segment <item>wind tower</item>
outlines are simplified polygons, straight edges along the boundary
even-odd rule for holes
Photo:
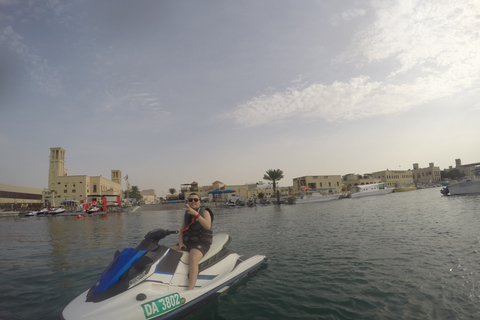
[[[55,148],[50,148],[50,157],[49,172],[48,189],[55,190],[56,183],[57,177],[62,176],[67,176],[69,171],[64,168],[65,158],[65,154],[66,150],[62,148],[59,147]]]
[[[121,185],[122,181],[121,182],[122,176],[121,170],[111,170],[111,179],[112,181]]]

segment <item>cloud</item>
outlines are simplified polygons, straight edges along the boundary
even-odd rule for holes
[[[380,2],[373,2],[372,8],[375,13],[375,20],[364,28],[356,33],[348,49],[333,61],[337,63],[355,65],[360,74],[345,80],[340,79],[329,83],[319,83],[291,86],[283,90],[257,96],[239,105],[232,111],[220,115],[217,120],[229,119],[242,126],[251,126],[286,121],[294,117],[309,118],[313,117],[333,121],[341,119],[352,120],[406,111],[433,101],[454,95],[464,90],[477,90],[480,73],[480,56],[478,49],[480,45],[480,20],[478,16],[480,9],[480,3],[473,1],[460,3],[445,1],[400,1],[396,4]],[[387,66],[387,77],[374,77],[369,68],[380,64]],[[352,17],[356,14],[352,11],[347,17]]]
[[[291,87],[284,92],[276,92],[272,94],[259,96],[241,105],[232,112],[221,114],[216,120],[229,120],[233,119],[236,124],[243,126],[252,126],[285,121],[295,117],[307,119],[312,117],[324,119],[328,121],[335,121],[340,119],[353,120],[375,116],[407,111],[415,107],[439,98],[452,94],[452,90],[442,89],[452,87],[440,78],[430,77],[416,79],[414,82],[406,84],[392,84],[373,81],[368,77],[351,78],[348,82],[337,81],[329,85],[319,84],[312,84],[303,88]]]
[[[366,15],[366,11],[362,9],[349,9],[341,14],[341,18],[346,21],[348,21],[352,20],[357,17]]]
[[[479,33],[480,23],[478,16],[480,12],[480,2],[472,0],[459,2],[443,1],[400,1],[395,4],[375,1],[372,8],[375,13],[376,20],[366,28],[361,30],[356,34],[351,48],[343,57],[350,56],[345,61],[365,58],[367,64],[394,58],[400,63],[400,67],[394,70],[392,74],[404,73],[424,64],[434,67],[447,67],[459,62],[475,59],[477,67],[479,56],[475,49],[480,41]]]
[[[4,13],[0,15],[0,44],[6,48],[19,60],[26,66],[26,71],[30,78],[39,90],[50,96],[58,96],[63,88],[62,82],[60,79],[60,70],[46,58],[36,53],[35,49],[28,46],[20,33],[16,31],[15,27],[16,23],[24,23],[24,20],[31,18],[36,11],[32,9],[32,12],[23,16],[25,9],[20,2],[8,1],[4,1],[0,3],[0,7],[6,8],[13,7],[17,9],[11,10],[16,13],[9,15]]]

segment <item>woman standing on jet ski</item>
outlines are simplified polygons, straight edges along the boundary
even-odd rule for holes
[[[199,270],[198,265],[200,260],[209,249],[212,243],[213,235],[212,229],[213,215],[212,209],[201,207],[201,200],[196,193],[191,193],[188,197],[188,203],[186,203],[185,214],[179,234],[179,244],[173,248],[179,250],[186,250],[190,252],[189,261],[189,285],[188,290],[194,289],[197,279]]]

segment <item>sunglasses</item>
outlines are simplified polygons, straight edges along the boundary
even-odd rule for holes
[[[197,198],[190,198],[189,197],[188,202],[193,202],[193,201],[197,202],[200,200]]]

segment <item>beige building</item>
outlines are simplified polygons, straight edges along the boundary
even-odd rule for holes
[[[409,187],[413,185],[413,170],[387,170],[389,169],[381,171],[371,173],[371,177],[377,181],[381,182],[385,182],[386,186],[389,188],[394,188]]]
[[[429,166],[425,168],[419,168],[419,167],[418,163],[414,163],[413,166],[413,179],[414,183],[416,186],[423,185],[431,185],[437,183],[442,180],[441,179],[441,171],[439,167],[435,167],[433,163],[429,163]]]
[[[306,176],[295,178],[294,177],[293,182],[292,193],[297,195],[303,192],[302,189],[307,188],[318,191],[322,193],[329,193],[333,192],[338,193],[342,191],[342,179],[341,175],[316,175],[314,176]]]
[[[262,182],[257,183],[252,183],[240,185],[230,185],[226,186],[226,190],[232,190],[236,191],[230,195],[235,195],[241,197],[246,200],[252,199],[256,196],[258,200],[258,197],[261,192],[264,196],[264,198],[274,198],[277,196],[274,194],[273,185],[272,183],[265,184]],[[276,188],[280,193],[280,197],[287,197],[291,191],[291,187],[280,187],[277,182]]]
[[[265,198],[271,198],[274,194],[272,184],[264,184],[263,182],[253,183],[249,183],[241,185],[227,185],[222,182],[217,180],[210,185],[202,186],[198,186],[198,182],[193,182],[189,184],[181,184],[181,192],[184,193],[185,197],[191,192],[195,192],[201,197],[207,197],[213,201],[225,201],[230,196],[234,195],[243,198],[244,200],[253,199],[255,195],[258,198],[259,193],[263,193]],[[276,186],[282,197],[288,196],[291,190],[291,187],[280,187]],[[214,193],[218,191],[222,192],[226,190],[234,192],[222,193]]]
[[[40,209],[43,205],[42,198],[43,189],[24,187],[5,184],[0,184],[0,209],[11,210]]]
[[[362,175],[350,173],[343,176],[343,191],[349,191],[351,186],[359,185],[363,185],[372,184],[377,182],[379,181],[374,178],[373,178],[371,174],[366,174]]]
[[[143,198],[142,201],[147,204],[150,203],[155,203],[157,200],[156,191],[153,189],[148,189],[140,192]]]
[[[473,176],[476,174],[480,173],[480,163],[475,163],[463,165],[462,166],[461,159],[455,159],[456,164],[454,169],[451,165],[449,168],[445,170],[448,171],[455,169],[459,170],[460,172],[461,173],[467,176]]]
[[[61,202],[73,200],[82,203],[87,201],[87,197],[114,195],[123,198],[121,182],[122,175],[120,170],[111,170],[111,180],[107,179],[101,176],[75,175],[69,176],[68,172],[65,168],[65,150],[62,148],[50,148],[50,159],[49,172],[48,187],[44,192],[44,199],[49,202],[51,206],[59,205]]]

